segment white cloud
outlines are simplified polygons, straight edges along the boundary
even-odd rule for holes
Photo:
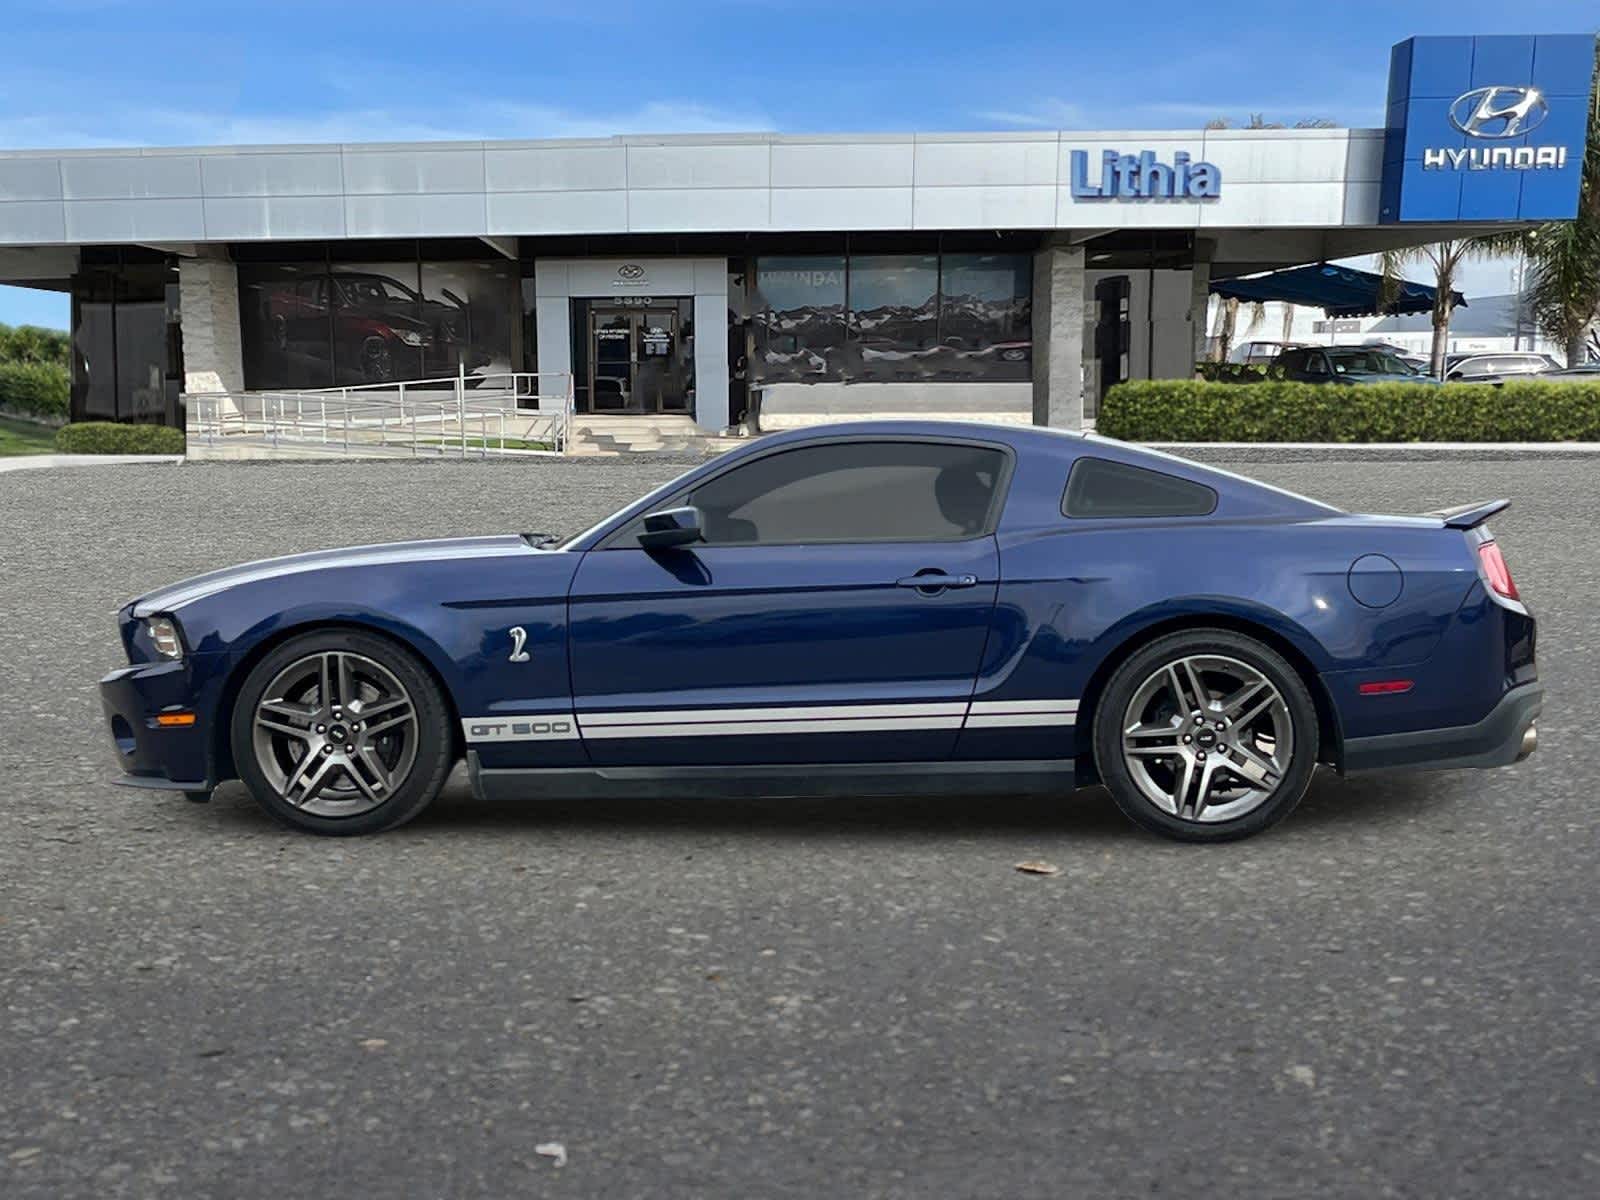
[[[971,113],[974,118],[988,124],[1016,127],[1059,129],[1085,128],[1085,111],[1081,106],[1053,97],[1045,97],[1018,108],[981,110]]]
[[[299,115],[244,114],[169,107],[110,106],[92,111],[54,111],[48,115],[0,113],[0,144],[10,148],[70,148],[100,146],[317,143],[491,139],[498,138],[587,138],[625,134],[730,132],[770,130],[774,122],[758,110],[736,111],[683,100],[651,100],[629,110],[581,111],[560,107],[462,98],[443,111],[436,104],[425,111],[394,107],[349,107]]]

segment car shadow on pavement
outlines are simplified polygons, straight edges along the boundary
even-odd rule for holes
[[[1013,795],[994,797],[717,797],[659,800],[636,798],[479,800],[472,795],[461,772],[453,776],[437,801],[413,823],[398,831],[400,836],[440,836],[448,833],[527,830],[734,833],[807,836],[832,832],[892,836],[917,833],[968,836],[1050,833],[1116,840],[1143,837],[1122,815],[1103,786],[1088,787],[1068,796]],[[1319,771],[1304,801],[1280,828],[1288,832],[1312,833],[1340,827],[1374,828],[1414,818],[1423,810],[1450,803],[1463,782],[1460,776],[1432,774],[1342,779],[1327,770]],[[195,812],[232,827],[276,828],[235,783],[220,791],[215,803]]]

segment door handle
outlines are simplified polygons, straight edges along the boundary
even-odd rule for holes
[[[924,595],[936,595],[947,589],[974,587],[978,581],[976,574],[964,574],[952,575],[937,569],[924,569],[916,574],[897,580],[895,586],[914,589]]]

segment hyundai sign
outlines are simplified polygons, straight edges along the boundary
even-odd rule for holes
[[[1392,52],[1380,208],[1382,223],[1569,219],[1576,215],[1595,67],[1595,37],[1588,35],[1419,37],[1398,44]]]

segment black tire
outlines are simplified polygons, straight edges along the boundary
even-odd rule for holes
[[[1183,631],[1161,637],[1132,654],[1114,673],[1097,701],[1093,729],[1093,747],[1099,774],[1121,811],[1143,828],[1181,841],[1218,842],[1242,838],[1262,831],[1287,816],[1305,795],[1317,762],[1320,730],[1315,705],[1299,673],[1276,651],[1253,638],[1227,630],[1207,628]],[[1147,681],[1167,664],[1207,654],[1229,658],[1253,668],[1277,689],[1294,734],[1288,763],[1267,799],[1238,817],[1203,824],[1194,819],[1177,816],[1156,805],[1135,780],[1123,751],[1123,722],[1128,709]]]
[[[386,637],[348,629],[326,629],[293,637],[269,653],[253,667],[240,689],[231,718],[230,729],[233,756],[239,776],[265,811],[289,827],[329,836],[358,836],[394,829],[419,815],[437,796],[456,759],[448,706],[432,676],[411,651]],[[304,811],[282,796],[259,764],[254,740],[256,711],[267,687],[285,670],[306,657],[332,651],[361,656],[389,671],[406,689],[415,711],[415,751],[406,774],[377,806],[350,816],[330,816]]]

